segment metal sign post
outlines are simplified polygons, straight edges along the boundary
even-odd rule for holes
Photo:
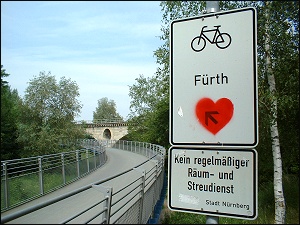
[[[209,13],[218,12],[219,10],[219,2],[217,1],[206,1],[206,9],[207,13]],[[206,224],[219,224],[219,217],[217,216],[211,216],[207,215],[206,218]]]

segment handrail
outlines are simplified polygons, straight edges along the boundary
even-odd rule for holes
[[[97,221],[101,218],[102,223],[124,223],[128,222],[128,218],[132,219],[131,223],[146,223],[151,216],[155,205],[158,199],[163,186],[165,149],[161,146],[141,142],[119,141],[113,141],[109,140],[101,143],[102,146],[116,148],[129,151],[146,156],[148,159],[133,168],[111,177],[99,181],[58,197],[18,212],[2,217],[1,218],[1,223],[5,223],[47,206],[49,206],[59,201],[65,200],[69,197],[90,189],[99,190],[100,193],[103,193],[103,198],[100,197],[96,205],[92,205],[78,214],[66,219],[60,223],[66,223],[71,221],[76,223],[76,219],[80,218],[87,211],[91,210],[98,205],[102,205],[103,210],[93,217],[89,219],[86,223],[90,221]],[[104,186],[106,182],[115,179],[120,179],[121,176],[129,173],[136,173],[140,174],[140,177],[132,181],[127,180],[126,186],[117,191],[115,189],[113,192],[111,187]],[[144,171],[139,168],[142,164],[150,163],[154,166],[148,171]],[[129,209],[134,210],[139,210],[138,216],[133,219]]]
[[[1,212],[6,211],[10,209],[42,196],[75,181],[80,178],[86,175],[105,164],[107,158],[104,146],[99,141],[92,139],[86,139],[81,141],[81,149],[72,151],[40,156],[25,158],[1,161]],[[19,187],[21,184],[21,177],[31,182],[30,193],[26,192],[21,194],[27,197],[20,200],[13,199],[12,192],[22,192]],[[53,183],[53,179],[50,178],[53,177],[57,180],[61,177],[62,178],[60,183]]]

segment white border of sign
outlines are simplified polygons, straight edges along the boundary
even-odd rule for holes
[[[170,210],[191,213],[251,220],[256,219],[258,214],[258,159],[256,149],[241,149],[233,151],[222,149],[208,149],[185,147],[177,147],[173,146],[169,148],[168,157],[168,206]],[[219,173],[224,176],[226,170],[231,172],[232,179],[220,179]],[[232,165],[233,161],[240,163]],[[219,187],[226,187],[226,189],[220,189]],[[220,190],[226,190],[223,194]],[[217,166],[216,162],[222,164]],[[203,187],[207,185],[207,190]],[[204,158],[206,164],[204,167]],[[230,160],[230,166],[229,161],[225,162],[226,160]]]
[[[170,118],[170,130],[169,141],[171,145],[190,146],[197,146],[221,148],[254,148],[258,143],[258,104],[257,81],[257,26],[256,9],[251,7],[244,8],[218,12],[214,13],[206,14],[200,16],[181,19],[173,21],[170,26]],[[184,96],[186,104],[194,106],[194,102],[190,101],[188,93],[195,93],[190,90],[180,89],[179,85],[185,86],[181,84],[184,82],[176,82],[176,88],[181,92],[179,93],[174,91],[174,77],[175,69],[181,68],[181,65],[174,65],[174,30],[172,29],[175,24],[188,24],[192,22],[204,19],[204,21],[208,20],[219,15],[219,20],[230,14],[239,16],[244,14],[244,12],[252,15],[252,37],[250,37],[253,41],[251,50],[253,53],[252,59],[253,77],[248,77],[252,79],[248,87],[253,87],[253,96],[247,92],[247,104],[251,105],[251,107],[244,107],[240,104],[238,108],[239,112],[247,109],[247,116],[241,113],[237,113],[232,126],[228,126],[221,132],[214,136],[201,127],[197,126],[197,121],[188,108],[188,113],[184,112],[185,114],[180,117],[180,113],[176,101],[178,101],[174,95],[179,96]],[[244,100],[243,93],[239,93],[234,97],[241,103],[240,99]],[[188,34],[190,27],[187,27],[186,30]],[[182,44],[179,40],[177,44]],[[211,47],[207,43],[207,48]],[[187,57],[187,54],[181,57]],[[176,53],[179,55],[180,51]],[[204,97],[200,95],[199,97]]]

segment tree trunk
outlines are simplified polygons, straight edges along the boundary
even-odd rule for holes
[[[271,133],[272,147],[274,167],[274,187],[275,209],[275,224],[285,224],[285,202],[283,190],[282,173],[282,164],[280,148],[279,135],[277,123],[277,101],[276,92],[275,79],[274,74],[272,69],[271,58],[269,26],[270,21],[269,14],[269,6],[270,2],[268,0],[266,3],[266,36],[265,43],[266,63],[267,75],[270,93],[272,98],[271,103],[270,131]]]

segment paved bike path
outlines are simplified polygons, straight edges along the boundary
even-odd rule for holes
[[[111,148],[107,148],[106,152],[107,154],[107,162],[101,167],[82,178],[68,185],[46,195],[20,206],[5,212],[1,213],[1,217],[5,216],[44,202],[48,200],[70,192],[99,181],[118,174],[130,169],[138,165],[148,159],[145,156],[128,151]],[[91,204],[90,202],[99,194],[96,190],[89,190],[81,193],[75,197],[69,197],[67,202],[65,200],[57,202],[50,206],[45,207],[34,212],[18,218],[7,223],[16,224],[14,223],[23,224],[40,224],[42,223],[47,224],[51,223],[53,224],[58,223],[71,216],[82,208],[82,205]],[[120,179],[116,179],[108,185],[112,186],[114,189],[124,186],[124,179],[121,175]],[[142,165],[141,167],[146,170],[147,165]]]

